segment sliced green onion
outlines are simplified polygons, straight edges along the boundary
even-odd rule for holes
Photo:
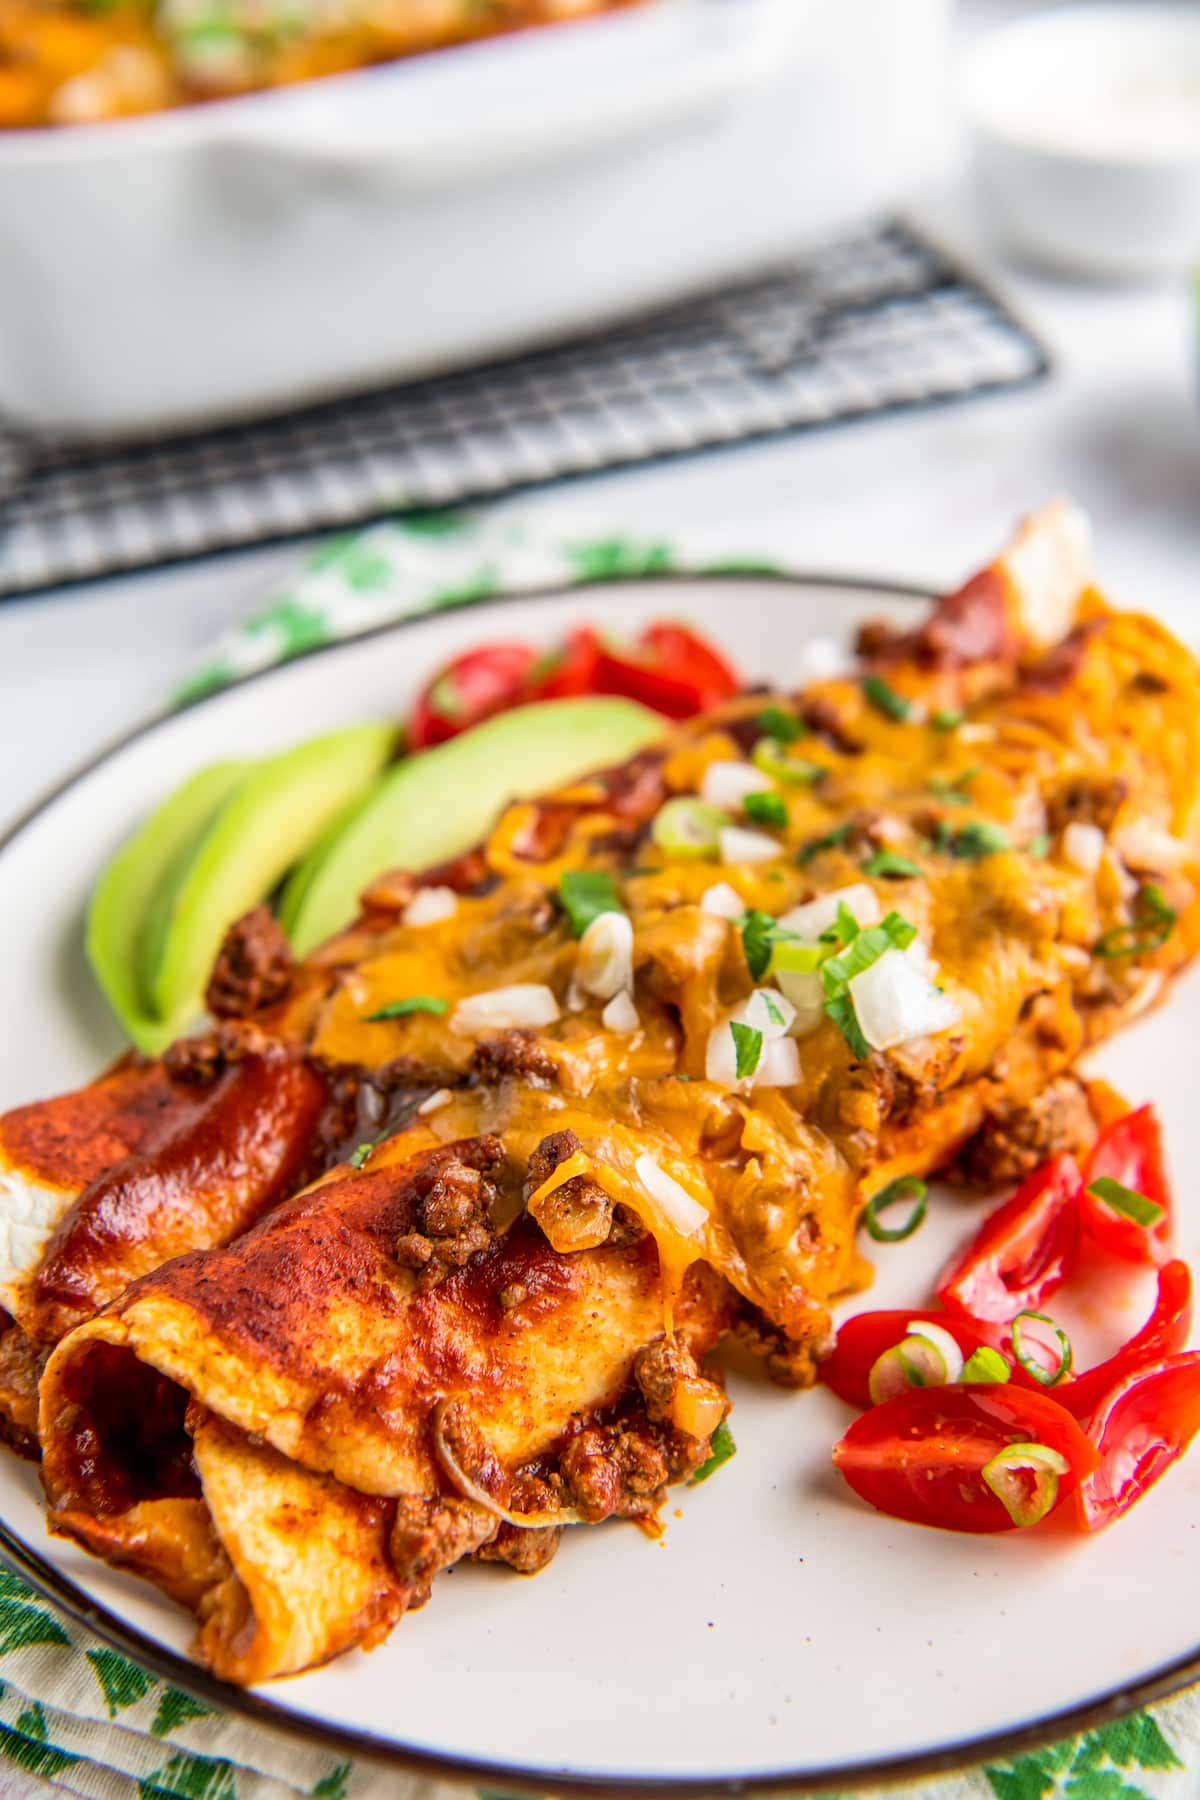
[[[810,974],[816,971],[827,958],[830,953],[826,946],[810,944],[780,937],[771,944],[769,966],[771,973],[777,972]]]
[[[911,717],[914,707],[909,700],[895,691],[883,678],[876,675],[869,675],[862,682],[864,696],[875,709],[894,721],[905,721]]]
[[[996,1454],[981,1470],[982,1480],[1001,1502],[1014,1524],[1020,1528],[1035,1525],[1051,1511],[1058,1499],[1059,1477],[1069,1472],[1069,1463],[1061,1453],[1048,1446],[1034,1442],[1010,1444]]]
[[[1007,1383],[1011,1377],[1010,1365],[1001,1353],[989,1346],[982,1346],[974,1352],[965,1364],[960,1379],[963,1384],[994,1384]]]
[[[958,709],[947,707],[935,709],[930,716],[930,724],[933,729],[942,732],[951,732],[964,722],[966,716],[964,712]]]
[[[887,1243],[903,1241],[913,1235],[923,1222],[927,1211],[927,1187],[925,1181],[913,1176],[903,1176],[887,1185],[867,1203],[863,1216],[863,1222],[870,1237],[877,1242]],[[879,1215],[893,1206],[905,1202],[912,1202],[909,1215],[902,1225],[888,1228],[881,1223]]]
[[[1100,1200],[1115,1211],[1144,1227],[1151,1227],[1158,1224],[1165,1216],[1165,1208],[1111,1177],[1101,1176],[1088,1185],[1087,1192]]]
[[[907,858],[891,850],[882,848],[874,852],[863,865],[864,874],[884,878],[907,878],[920,876],[922,872],[919,866]]]
[[[957,1340],[947,1328],[931,1320],[918,1319],[907,1322],[909,1334],[930,1343],[939,1353],[946,1370],[945,1380],[948,1384],[956,1382],[962,1374],[964,1363],[962,1352]]]
[[[1047,1315],[1027,1310],[1020,1313],[1012,1320],[1011,1339],[1014,1356],[1023,1370],[1042,1386],[1051,1387],[1060,1384],[1070,1372],[1073,1361],[1073,1350],[1067,1334]],[[1054,1367],[1049,1367],[1034,1354],[1032,1347],[1038,1339],[1030,1337],[1030,1346],[1026,1345],[1027,1322],[1036,1322],[1048,1326],[1057,1340],[1058,1360]],[[1051,1347],[1042,1343],[1039,1348],[1048,1352]]]
[[[376,1011],[366,1016],[368,1023],[410,1016],[416,1014],[428,1014],[440,1017],[449,1010],[449,1002],[444,998],[428,995],[415,995],[387,1003]]]
[[[868,1386],[871,1404],[881,1404],[907,1389],[947,1385],[951,1378],[945,1357],[941,1349],[927,1337],[913,1333],[881,1354],[869,1371]]]
[[[1048,856],[1051,845],[1050,835],[1045,832],[1037,834],[1031,839],[1026,847],[1027,855],[1037,860],[1043,860]]]
[[[728,823],[727,816],[716,807],[696,797],[682,796],[669,801],[660,809],[651,826],[651,835],[655,843],[670,855],[680,858],[697,860],[716,855],[719,843],[719,833]]]
[[[771,791],[749,793],[743,799],[743,809],[746,816],[752,823],[778,829],[786,827],[788,820],[787,808],[781,796]]]
[[[793,713],[783,708],[773,705],[764,708],[757,718],[757,723],[766,737],[782,744],[791,743],[804,734],[805,728],[800,719]]]
[[[1133,923],[1112,928],[1101,935],[1092,946],[1093,954],[1105,959],[1111,959],[1149,953],[1161,947],[1170,936],[1177,921],[1177,914],[1167,903],[1160,886],[1152,883],[1140,887],[1135,906],[1135,919]]]
[[[735,1069],[738,1080],[751,1078],[757,1070],[761,1059],[763,1044],[763,1036],[760,1030],[737,1021],[732,1021],[729,1027],[735,1047]]]
[[[828,767],[807,759],[788,756],[783,741],[771,737],[758,740],[751,754],[751,760],[763,773],[785,784],[800,785],[814,785],[829,774]]]
[[[1012,843],[1007,833],[999,826],[988,821],[970,821],[954,833],[949,847],[956,858],[975,861],[1013,849]]]
[[[850,824],[844,824],[823,835],[808,841],[797,853],[795,861],[802,866],[806,866],[818,855],[825,851],[843,846],[849,837],[852,829]]]
[[[708,1479],[720,1467],[736,1454],[736,1446],[727,1422],[723,1420],[713,1432],[709,1441],[709,1454],[706,1460],[691,1477],[690,1486]]]
[[[610,912],[622,913],[623,909],[610,875],[603,870],[569,870],[561,874],[558,885],[558,895],[576,937],[581,937],[595,918]]]
[[[365,1163],[375,1146],[374,1142],[365,1142],[358,1145],[347,1160],[352,1168],[361,1169]]]

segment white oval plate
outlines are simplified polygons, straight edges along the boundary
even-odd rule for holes
[[[46,1535],[33,1468],[0,1455],[0,1545],[22,1572],[123,1649],[211,1699],[347,1749],[511,1787],[621,1787],[840,1786],[973,1761],[1126,1708],[1200,1674],[1193,1573],[1200,1513],[1200,1456],[1179,1464],[1117,1529],[1090,1540],[1063,1533],[974,1538],[904,1526],[863,1508],[833,1475],[829,1451],[851,1416],[827,1391],[791,1395],[738,1372],[731,1376],[738,1457],[701,1488],[672,1490],[659,1544],[623,1524],[567,1534],[555,1562],[533,1582],[487,1568],[464,1567],[438,1582],[430,1607],[404,1621],[385,1646],[248,1696],[220,1686],[185,1661],[190,1621],[163,1598]],[[0,853],[0,904],[9,950],[0,969],[0,1106],[58,1091],[88,1078],[120,1044],[82,960],[81,920],[89,885],[107,854],[160,796],[205,760],[263,752],[354,718],[402,715],[419,684],[450,654],[499,634],[553,643],[585,615],[622,631],[663,613],[691,617],[734,653],[748,678],[787,683],[806,638],[849,634],[865,615],[911,617],[913,594],[849,584],[723,578],[692,582],[642,582],[494,603],[433,616],[293,663],[144,729],[79,775],[11,834]],[[1200,1155],[1191,1049],[1200,1026],[1200,983],[1185,979],[1164,1011],[1141,1021],[1094,1061],[1133,1100],[1155,1099],[1164,1118],[1181,1208],[1181,1255],[1200,1253]],[[910,1243],[876,1247],[877,1285],[857,1306],[919,1304],[946,1254],[971,1231],[983,1207],[940,1195]],[[1128,1336],[1149,1309],[1145,1287],[1117,1297]],[[1105,1347],[1077,1320],[1084,1359]]]

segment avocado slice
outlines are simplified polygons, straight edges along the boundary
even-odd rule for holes
[[[140,970],[151,1012],[159,1020],[158,1047],[168,1042],[202,1010],[203,991],[226,929],[240,916],[271,893],[283,876],[349,803],[373,782],[390,758],[398,735],[395,726],[371,722],[313,738],[288,751],[253,764],[176,867],[167,872],[165,898],[150,921],[154,942],[148,933],[146,951],[160,947],[155,961],[143,955]]]
[[[543,794],[601,768],[620,762],[664,735],[665,719],[632,701],[604,696],[538,702],[498,715],[442,745],[399,763],[351,814],[334,841],[295,870],[281,898],[280,921],[301,956],[354,920],[362,890],[385,870],[396,868],[420,871],[464,852],[482,839],[507,802]]]
[[[86,951],[96,977],[124,1030],[138,1047],[151,1053],[162,1047],[162,1025],[155,1015],[143,981],[143,943],[157,896],[185,863],[192,848],[246,772],[247,763],[229,760],[201,770],[168,796],[110,860],[92,894],[86,920]]]

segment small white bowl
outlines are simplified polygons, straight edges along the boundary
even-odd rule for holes
[[[992,32],[969,54],[963,95],[979,180],[995,224],[1017,250],[1047,265],[1076,274],[1123,279],[1174,273],[1200,264],[1200,12],[1191,6],[1140,3],[1079,5],[1044,12]]]

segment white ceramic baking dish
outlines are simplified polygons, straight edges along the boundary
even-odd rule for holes
[[[811,238],[892,203],[923,166],[941,107],[948,0],[656,0],[642,7],[287,89],[133,121],[0,135],[0,414],[51,435],[133,435],[265,412],[384,382],[412,378],[576,332],[763,266]]]

